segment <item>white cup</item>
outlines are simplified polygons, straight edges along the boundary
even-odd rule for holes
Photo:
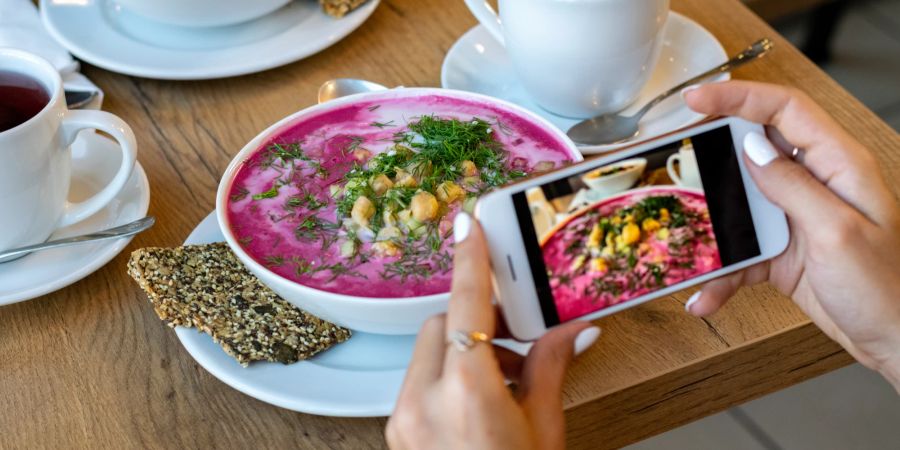
[[[231,25],[255,19],[266,15],[288,4],[292,0],[117,0],[124,8],[147,18],[172,25],[195,27],[206,27]]]
[[[124,187],[133,169],[136,157],[136,142],[131,128],[115,115],[100,111],[67,111],[60,75],[48,62],[32,54],[18,50],[0,48],[0,71],[18,73],[41,84],[51,100],[38,114],[21,124],[0,133],[0,251],[43,242],[57,229],[86,219],[107,205]],[[121,165],[111,182],[91,198],[77,203],[67,202],[71,171],[70,146],[79,132],[86,129],[102,130],[117,139],[123,153]]]
[[[526,194],[533,223],[539,241],[542,236],[554,226],[556,222],[556,212],[545,196],[540,188],[533,188],[528,190]]]
[[[693,147],[685,146],[680,149],[678,153],[674,153],[668,157],[666,166],[669,177],[678,185],[698,189],[702,189],[702,185],[701,178],[695,154]],[[675,162],[679,162],[679,168],[677,172],[674,167]]]
[[[623,109],[635,100],[655,68],[661,47],[662,33],[669,11],[669,0],[499,0],[499,17],[486,0],[464,0],[474,15],[500,43],[504,44],[522,84],[537,103],[552,113],[573,118],[584,118]]]

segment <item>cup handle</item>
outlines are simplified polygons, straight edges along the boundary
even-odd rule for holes
[[[675,153],[669,156],[667,160],[666,167],[669,176],[678,186],[683,184],[682,180],[675,171],[674,164],[676,160],[680,161],[680,154]]]
[[[503,36],[500,18],[496,12],[487,0],[465,0],[466,5],[475,17],[489,32],[501,45],[505,45],[505,40]]]
[[[126,123],[116,116],[106,112],[91,110],[74,110],[66,112],[62,120],[61,130],[64,147],[67,152],[80,131],[87,129],[96,129],[108,133],[117,141],[123,153],[121,165],[113,179],[99,192],[90,198],[78,203],[66,203],[64,213],[57,227],[61,228],[81,221],[89,217],[103,208],[123,189],[133,170],[136,158],[137,144],[132,130]]]

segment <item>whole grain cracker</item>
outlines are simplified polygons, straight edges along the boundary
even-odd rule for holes
[[[148,295],[157,315],[171,326],[195,327],[208,334],[229,354],[244,366],[256,360],[275,361],[287,364],[308,358],[350,338],[350,331],[318,318],[293,306],[266,287],[244,267],[224,242],[173,248],[145,248],[134,251],[128,264],[128,272]]]
[[[319,0],[324,12],[334,17],[339,18],[343,17],[350,12],[365,3],[368,0]]]

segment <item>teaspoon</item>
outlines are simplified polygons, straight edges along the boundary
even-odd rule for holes
[[[774,44],[770,39],[765,38],[756,42],[744,51],[722,64],[690,79],[664,92],[652,100],[630,117],[615,113],[609,113],[596,116],[578,123],[568,130],[567,134],[576,143],[586,145],[600,145],[618,143],[636,136],[639,132],[639,123],[642,117],[651,109],[667,98],[685,88],[709,77],[735,69],[764,55],[773,48]]]
[[[154,216],[148,216],[124,225],[93,233],[67,238],[42,243],[0,252],[0,264],[8,262],[36,251],[75,245],[91,242],[124,237],[133,235],[143,231],[151,227],[155,222]]]
[[[318,103],[320,104],[337,98],[360,93],[387,90],[387,87],[373,82],[357,79],[342,78],[327,81],[321,85],[318,91]]]

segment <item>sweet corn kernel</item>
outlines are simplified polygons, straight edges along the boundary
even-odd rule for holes
[[[659,222],[651,218],[648,218],[643,220],[641,228],[646,232],[651,233],[661,228],[661,226]]]
[[[588,248],[599,248],[600,246],[602,235],[602,230],[599,225],[600,224],[595,224],[590,233],[587,244]]]
[[[630,245],[636,242],[640,239],[640,230],[637,225],[630,223],[623,228],[622,235],[624,244]]]

